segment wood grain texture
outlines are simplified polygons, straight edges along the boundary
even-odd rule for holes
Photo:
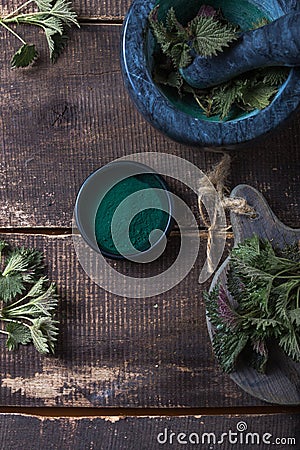
[[[81,184],[89,174],[100,166],[120,156],[143,151],[166,152],[188,159],[204,171],[208,171],[220,159],[219,155],[180,145],[159,134],[138,114],[123,88],[118,58],[119,52],[120,26],[106,25],[82,26],[81,31],[73,31],[68,47],[56,65],[50,67],[43,35],[40,36],[41,60],[36,66],[28,70],[12,71],[9,67],[8,60],[16,43],[12,40],[7,40],[4,32],[0,36],[4,50],[0,58],[2,72],[0,105],[1,147],[2,156],[0,162],[0,227],[70,227],[76,195]],[[299,204],[300,133],[299,128],[300,113],[261,142],[251,143],[245,148],[232,153],[234,160],[228,184],[232,187],[242,182],[252,185],[263,193],[280,219],[290,226],[298,226],[300,213]],[[192,195],[186,187],[175,181],[171,181],[171,188],[186,201],[196,214],[197,208],[196,197]],[[29,39],[34,31],[28,30]]]
[[[131,3],[131,0],[122,0],[118,1],[110,0],[101,1],[97,0],[72,0],[73,9],[75,10],[78,15],[80,19],[110,20],[117,20],[119,21],[123,19]],[[15,9],[20,6],[23,2],[19,0],[2,0],[0,10],[2,15],[8,14],[8,12],[11,12]]]
[[[271,447],[277,448],[281,450],[298,449],[300,443],[299,428],[300,415],[279,414],[244,416],[229,415],[219,416],[157,417],[123,417],[59,418],[55,419],[15,414],[5,414],[0,416],[0,448],[40,450],[42,449],[53,450],[125,450],[133,449],[146,450],[192,448],[220,448],[227,450],[234,448],[238,450],[252,449],[259,450],[267,450]],[[245,424],[247,428],[245,432],[237,432],[238,427],[241,428]],[[229,433],[231,429],[231,436],[223,436],[223,443],[215,444],[222,441],[222,433]],[[168,441],[163,444],[166,435]],[[200,443],[197,445],[197,435]],[[186,440],[186,444],[179,443]]]
[[[91,281],[79,266],[70,236],[61,237],[33,235],[9,235],[1,236],[12,243],[16,242],[20,245],[33,246],[45,252],[50,279],[57,280],[60,299],[58,317],[60,324],[60,334],[55,357],[44,357],[39,355],[32,346],[22,347],[14,353],[5,350],[5,341],[1,337],[1,373],[0,404],[24,406],[82,406],[151,407],[250,406],[265,404],[246,394],[233,383],[228,376],[222,374],[213,356],[205,322],[205,313],[201,292],[209,286],[199,286],[198,281],[199,271],[203,264],[204,246],[206,242],[202,235],[200,256],[194,268],[182,283],[168,292],[152,298],[140,299],[122,298],[105,292]],[[172,236],[165,255],[154,263],[141,266],[122,262],[114,262],[114,267],[133,276],[149,276],[166,269],[166,264],[173,258],[179,244],[177,236]]]

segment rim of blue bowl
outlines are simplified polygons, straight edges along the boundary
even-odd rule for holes
[[[173,227],[174,223],[173,216],[172,217],[174,205],[172,196],[170,195],[171,191],[167,183],[159,173],[150,167],[142,163],[127,160],[125,161],[113,161],[101,167],[90,174],[82,184],[78,192],[75,204],[74,212],[74,216],[77,227],[80,234],[86,243],[94,250],[98,253],[101,253],[104,257],[115,260],[127,260],[132,257],[141,257],[148,255],[154,251],[164,237],[164,236],[168,237]],[[94,177],[99,175],[99,173],[109,170],[112,165],[129,165],[142,168],[147,170],[141,174],[153,174],[157,178],[163,189],[161,189],[165,192],[168,202],[168,221],[161,237],[148,249],[142,252],[138,252],[134,254],[126,255],[128,256],[112,253],[99,247],[95,238],[95,242],[90,239],[83,226],[80,219],[79,210],[80,201],[82,194]]]
[[[157,86],[152,79],[147,62],[146,35],[149,29],[147,21],[149,13],[157,3],[157,0],[134,0],[126,16],[123,26],[121,42],[121,67],[124,83],[131,97],[137,108],[147,121],[160,131],[176,141],[186,144],[201,147],[217,147],[224,146],[231,148],[239,144],[243,144],[266,134],[274,129],[286,119],[296,110],[300,103],[300,68],[292,68],[288,78],[279,91],[270,105],[256,114],[252,113],[245,117],[225,122],[213,122],[194,117],[176,108]],[[250,1],[263,11],[267,8],[274,8],[273,15],[275,19],[287,13],[294,11],[300,11],[300,3],[295,0],[288,0],[284,2],[277,0],[270,0],[267,5],[259,0]]]

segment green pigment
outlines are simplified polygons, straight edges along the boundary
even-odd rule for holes
[[[131,244],[135,247],[136,251],[147,251],[151,246],[149,239],[151,232],[157,229],[165,231],[169,220],[169,216],[167,212],[158,209],[158,205],[162,207],[166,210],[166,194],[158,177],[154,174],[140,174],[135,176],[131,176],[117,183],[106,193],[97,210],[95,222],[95,233],[97,242],[100,249],[115,255],[120,255],[113,241],[111,229],[112,220],[116,210],[123,200],[133,193],[138,192],[138,203],[141,207],[155,204],[156,208],[149,208],[139,212],[129,222],[129,237]],[[124,218],[137,203],[136,201],[128,199],[126,207],[117,216],[116,226],[114,229],[114,236],[117,240],[119,249],[123,255],[128,255],[132,254],[132,250],[128,246],[124,237],[128,232],[128,221]],[[153,188],[160,189],[159,194],[148,188]]]

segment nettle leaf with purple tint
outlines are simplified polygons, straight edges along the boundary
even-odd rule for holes
[[[239,359],[243,356],[243,361],[252,366],[260,372],[266,372],[269,355],[269,345],[277,344],[293,361],[300,362],[300,253],[298,245],[286,248],[282,250],[273,249],[270,242],[260,240],[256,235],[237,246],[232,250],[230,258],[230,267],[227,273],[227,286],[218,285],[209,293],[204,295],[208,317],[213,327],[213,346],[216,356],[225,372],[230,372],[236,369]]]

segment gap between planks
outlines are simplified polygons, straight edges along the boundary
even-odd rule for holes
[[[96,17],[85,17],[83,16],[78,18],[78,20],[79,24],[83,26],[88,25],[122,25],[123,23],[124,18],[122,17],[118,18],[114,17],[107,17],[103,18],[95,16]]]
[[[0,234],[7,235],[17,234],[26,235],[39,235],[44,236],[65,237],[72,236],[72,228],[64,227],[53,227],[55,228],[50,227],[22,228],[23,227],[18,228],[12,227],[14,228],[0,228]],[[208,235],[207,229],[203,228],[199,228],[198,235],[202,238],[207,239]],[[170,233],[170,237],[177,237],[181,235],[180,231],[175,229]],[[189,228],[182,229],[186,235],[190,234],[194,235],[196,232]],[[226,231],[226,239],[232,239],[234,234],[230,231]]]
[[[25,415],[41,417],[53,417],[51,418],[66,417],[82,418],[85,417],[113,417],[117,418],[124,417],[197,417],[205,416],[246,415],[251,415],[298,414],[300,410],[299,406],[287,406],[267,405],[258,407],[249,407],[205,408],[115,408],[111,407],[101,408],[77,407],[0,407],[0,414],[8,414]]]

